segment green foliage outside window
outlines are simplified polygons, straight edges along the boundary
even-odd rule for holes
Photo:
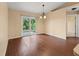
[[[35,31],[35,27],[36,23],[35,24],[35,19],[32,19],[31,22],[31,27],[32,31]]]
[[[23,30],[29,30],[29,17],[28,19],[24,18],[23,23]]]
[[[30,26],[30,22],[29,18],[24,18],[23,21],[23,29],[24,31],[29,30]],[[36,24],[35,19],[31,19],[31,29],[34,33],[35,31]]]

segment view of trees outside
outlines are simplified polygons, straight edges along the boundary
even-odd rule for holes
[[[25,17],[23,19],[23,31],[29,31],[31,26],[31,29],[34,33],[35,31],[36,24],[35,19],[26,17]],[[31,25],[30,26],[30,24],[31,24]]]
[[[29,20],[30,22],[29,18],[23,18],[23,31],[28,30],[29,30],[30,25],[29,24]]]
[[[33,32],[35,32],[36,22],[35,24],[35,19],[32,19],[31,22],[31,28]]]

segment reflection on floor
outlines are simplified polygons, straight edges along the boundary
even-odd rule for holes
[[[10,40],[9,40],[7,49],[6,54],[6,56],[45,56],[43,55],[48,56],[72,56],[73,54],[73,49],[78,42],[79,44],[79,38],[69,38],[68,36],[67,40],[61,39],[53,36],[45,35],[35,35],[27,37],[26,37]]]

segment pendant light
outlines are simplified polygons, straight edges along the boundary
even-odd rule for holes
[[[45,7],[44,3],[42,6],[43,8],[43,12],[41,16],[40,15],[40,19],[46,19],[46,16],[44,12],[44,5]]]

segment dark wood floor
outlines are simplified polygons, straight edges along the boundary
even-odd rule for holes
[[[77,44],[79,43],[79,38],[67,38],[67,40],[65,40],[55,37],[47,35],[34,35],[32,36],[26,37],[15,39],[9,40],[7,49],[6,54],[6,56],[73,56],[73,49],[76,45]]]

